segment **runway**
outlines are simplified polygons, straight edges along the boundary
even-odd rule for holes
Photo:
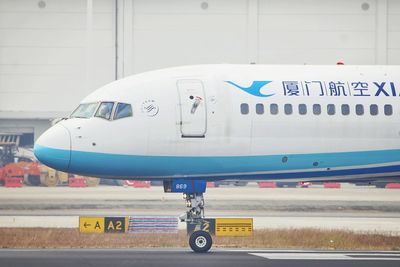
[[[390,267],[399,266],[400,262],[400,253],[380,252],[332,252],[316,251],[252,250],[245,251],[241,250],[220,250],[216,249],[209,253],[203,254],[197,254],[187,250],[175,250],[171,249],[151,250],[131,250],[133,249],[115,250],[110,249],[104,250],[18,250],[0,250],[0,266],[27,267],[46,267],[51,266],[68,267],[93,266],[100,267],[105,266],[121,267],[144,266],[148,267],[159,266],[165,267],[186,266],[195,267],[214,266],[229,267],[244,266],[248,267],[269,266],[291,267],[295,264],[296,267],[323,266],[329,267],[350,266],[362,266],[367,267],[371,266]]]

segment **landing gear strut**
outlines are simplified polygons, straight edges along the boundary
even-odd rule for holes
[[[192,222],[195,220],[204,218],[204,198],[203,193],[185,193],[184,192],[183,197],[186,203],[186,207],[190,209],[184,214],[180,216],[181,220],[184,221],[188,222]]]
[[[183,196],[186,202],[186,206],[189,210],[187,212],[180,216],[181,221],[188,223],[193,223],[201,227],[202,221],[204,218],[204,198],[203,193],[184,193]],[[200,230],[201,229],[196,229],[190,236],[189,240],[189,244],[193,251],[198,253],[202,253],[207,252],[211,248],[212,244],[212,240],[211,236],[208,232]]]

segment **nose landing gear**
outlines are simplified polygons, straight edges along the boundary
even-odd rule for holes
[[[207,252],[211,248],[212,244],[212,239],[211,235],[207,232],[199,229],[202,225],[202,221],[204,218],[204,198],[203,193],[184,193],[183,196],[186,202],[186,207],[190,209],[187,212],[180,216],[180,220],[189,223],[196,225],[195,230],[191,234],[189,240],[189,244],[191,248],[194,252],[201,253]]]
[[[206,181],[200,180],[170,179],[172,180],[164,180],[164,192],[169,193],[183,193],[183,198],[186,203],[187,211],[179,217],[181,222],[186,222],[186,224],[191,226],[191,233],[189,239],[189,244],[194,252],[203,253],[208,251],[212,245],[212,238],[209,232],[202,227],[204,221],[204,198],[203,194],[206,189]]]
[[[194,232],[190,234],[189,241],[189,245],[191,249],[195,252],[202,253],[209,251],[212,245],[212,239],[210,233],[199,229],[202,224],[202,220],[204,219],[204,198],[203,193],[184,193],[183,198],[186,202],[186,206],[189,210],[183,214],[179,217],[182,222],[190,223],[197,225]]]

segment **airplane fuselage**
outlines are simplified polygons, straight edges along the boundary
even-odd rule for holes
[[[35,155],[44,163],[59,170],[91,176],[127,179],[160,179],[183,178],[212,180],[225,179],[271,179],[314,180],[353,179],[373,177],[397,177],[400,173],[400,68],[396,66],[285,66],[251,65],[202,65],[167,69],[139,74],[116,81],[97,90],[82,101],[80,110],[74,112],[69,119],[60,121],[40,137],[35,146]]]

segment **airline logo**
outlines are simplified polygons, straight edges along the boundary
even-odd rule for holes
[[[158,114],[159,110],[159,108],[155,100],[146,100],[146,101],[142,103],[142,105],[141,109],[143,113],[147,114],[147,116],[152,117],[156,116]]]
[[[274,93],[272,94],[265,94],[261,92],[261,89],[266,85],[270,83],[272,81],[253,81],[251,85],[248,87],[244,87],[237,84],[231,81],[225,81],[225,82],[234,86],[244,91],[245,92],[254,96],[263,97],[269,97],[274,95]]]
[[[295,81],[282,81],[283,92],[284,96],[302,96],[309,97],[307,96],[332,97],[343,97],[352,96],[357,97],[380,96],[393,97],[400,96],[393,82],[378,82],[356,81],[322,81],[318,80],[304,81]]]
[[[346,97],[350,96],[359,97],[379,96],[392,97],[396,97],[400,96],[400,89],[397,89],[394,82],[378,82],[356,81],[337,81],[339,80],[332,81],[310,80],[301,81],[291,80],[281,81],[284,96],[292,97],[298,96],[309,97],[307,96],[332,97]],[[224,81],[227,83],[251,95],[259,97],[269,97],[275,95],[275,93],[267,94],[260,91],[266,86],[273,81],[253,81],[251,85],[247,87],[239,85],[231,81]]]

